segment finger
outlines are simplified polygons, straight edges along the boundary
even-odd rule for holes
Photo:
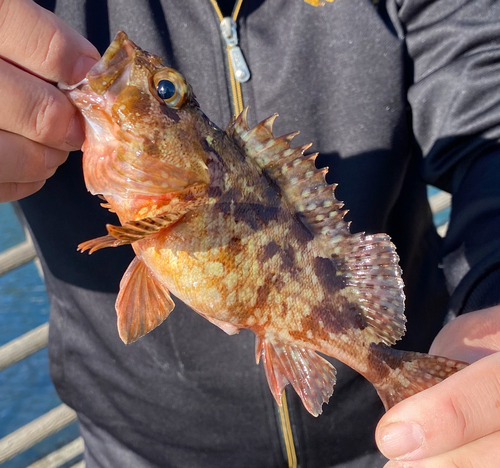
[[[39,182],[23,183],[17,183],[13,182],[7,183],[0,183],[0,203],[13,201],[22,199],[36,192],[42,188],[46,181],[37,181]]]
[[[379,423],[376,433],[377,444],[384,455],[388,458],[398,458],[402,460],[418,460],[447,452],[484,436],[499,431],[499,354],[497,353],[480,360],[435,386],[403,401],[388,411]]]
[[[93,45],[55,15],[39,6],[30,0],[2,0],[0,4],[0,56],[47,80],[55,82],[64,81],[68,83],[74,83],[82,79],[92,63],[99,58],[99,54]]]
[[[2,105],[0,116],[0,129],[15,133],[48,146],[67,151],[80,148],[84,138],[83,129],[76,109],[69,101],[62,92],[52,85],[21,70],[10,63],[0,60],[0,101]]]
[[[499,441],[499,432],[489,435],[451,451],[437,456],[415,461],[408,462],[400,461],[389,461],[383,468],[486,468],[498,468],[500,465],[500,457],[498,439]]]
[[[53,175],[57,167],[63,163],[67,158],[68,152],[59,150],[45,146],[27,139],[21,136],[0,130],[0,158],[1,164],[0,179],[0,183],[14,182],[19,183],[39,182],[44,181]]]
[[[500,320],[499,307],[497,306],[465,314],[458,317],[447,324],[436,337],[429,352],[435,355],[443,355],[450,358],[471,362],[475,361],[492,353],[499,350],[499,342]]]

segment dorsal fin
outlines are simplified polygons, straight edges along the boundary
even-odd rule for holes
[[[401,338],[405,331],[404,300],[403,285],[398,255],[387,234],[366,235],[362,233],[352,235],[349,230],[349,224],[343,220],[347,210],[343,209],[343,203],[335,198],[334,192],[337,185],[326,184],[325,177],[328,168],[317,169],[314,163],[318,153],[304,154],[311,144],[295,148],[289,146],[297,132],[275,138],[272,129],[277,113],[249,129],[247,121],[247,108],[230,122],[225,131],[244,149],[246,155],[280,187],[284,198],[315,237],[325,257],[331,258],[346,284],[357,297],[357,301],[362,310],[371,340],[391,345]]]

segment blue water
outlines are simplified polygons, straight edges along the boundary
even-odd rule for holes
[[[47,348],[40,351],[0,372],[0,439],[19,428],[61,404],[49,376]],[[34,263],[34,261],[0,277],[0,346],[36,327],[48,321],[49,315],[49,305],[43,282]],[[2,468],[23,468],[69,442],[78,436],[77,424],[72,424],[67,428],[41,442],[22,454],[1,465]],[[25,237],[13,210],[12,205],[3,203],[0,207],[0,252],[21,242]]]

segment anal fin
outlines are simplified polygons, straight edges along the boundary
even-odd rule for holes
[[[312,350],[288,344],[278,343],[256,337],[256,354],[257,364],[262,356],[262,358],[269,386],[278,405],[282,405],[281,398],[283,390],[287,383],[291,383],[293,387],[301,399],[305,407],[312,415],[317,416],[322,413],[322,405],[327,402],[332,394],[336,379],[336,371],[332,364]]]
[[[117,324],[120,337],[124,343],[129,344],[151,331],[163,322],[174,308],[174,303],[167,288],[159,281],[141,259],[135,257],[126,271],[120,283],[120,291],[116,300]]]

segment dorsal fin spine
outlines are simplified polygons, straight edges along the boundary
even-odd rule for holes
[[[257,141],[266,140],[270,138],[273,139],[273,135],[272,130],[273,124],[278,115],[277,113],[272,115],[258,124],[254,127],[240,134],[240,138],[245,142],[255,138]]]

